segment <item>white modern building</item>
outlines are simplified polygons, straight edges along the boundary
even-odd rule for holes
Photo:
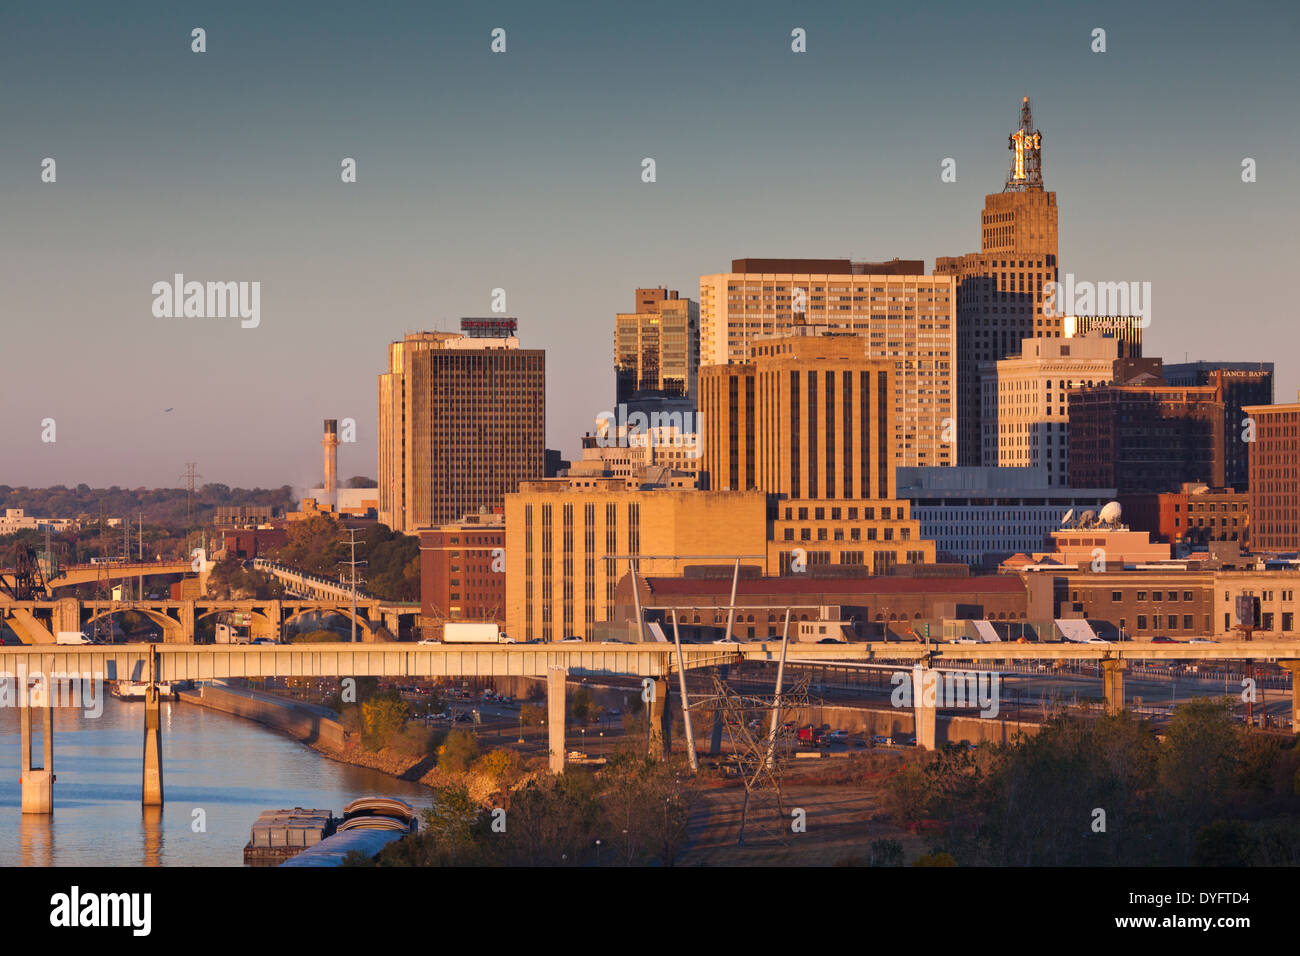
[[[62,532],[79,527],[79,521],[71,518],[51,518],[27,516],[24,509],[5,509],[4,515],[0,517],[0,535],[9,535],[24,530],[43,530],[47,528],[54,532]],[[120,524],[120,519],[110,519],[109,525]]]
[[[937,561],[957,561],[980,567],[994,566],[1013,554],[1043,552],[1052,546],[1051,535],[1062,527],[1063,519],[1073,510],[1075,517],[1087,510],[1098,510],[1115,497],[1115,489],[1074,489],[1051,484],[1047,469],[1035,468],[959,466],[955,467],[909,467],[897,469],[897,497],[910,500],[912,518],[920,522],[921,537],[935,542]]]

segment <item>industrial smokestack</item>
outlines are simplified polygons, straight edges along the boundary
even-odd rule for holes
[[[324,451],[324,499],[322,503],[331,509],[337,511],[337,448],[339,443],[337,435],[337,420],[324,420],[324,432],[322,440],[322,444]]]

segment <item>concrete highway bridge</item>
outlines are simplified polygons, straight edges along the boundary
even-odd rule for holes
[[[196,562],[191,560],[130,562],[122,561],[66,565],[59,566],[55,575],[44,580],[45,587],[51,590],[80,584],[134,580],[138,578],[159,575],[173,575],[198,574],[201,586],[206,584],[207,576],[212,566],[211,562],[199,558]],[[13,568],[0,568],[0,592],[12,592],[18,580],[18,574]]]
[[[104,618],[131,611],[144,615],[160,626],[165,644],[194,644],[197,623],[224,612],[238,613],[246,618],[252,638],[280,639],[286,626],[308,613],[333,613],[353,619],[353,602],[350,597],[228,600],[208,599],[124,601],[83,600],[66,598],[44,601],[16,601],[0,597],[0,620],[25,644],[55,644],[59,632],[86,632]],[[364,641],[375,640],[375,630],[383,625],[394,635],[399,635],[403,618],[409,622],[418,612],[418,605],[393,604],[373,598],[357,599],[355,612],[358,631]]]
[[[159,805],[163,802],[159,682],[278,676],[315,677],[484,677],[521,676],[546,680],[551,769],[564,770],[565,682],[568,676],[637,676],[650,680],[651,747],[663,752],[671,719],[667,704],[669,675],[677,673],[689,755],[694,763],[694,737],[684,675],[687,670],[756,661],[790,661],[789,648],[778,642],[737,644],[607,643],[559,643],[524,645],[419,644],[388,642],[297,645],[210,645],[156,644],[0,646],[0,676],[13,675],[20,691],[23,812],[52,813],[53,758],[52,701],[27,697],[36,675],[46,675],[45,684],[51,690],[71,680],[130,680],[146,682],[143,805]],[[1292,672],[1293,715],[1299,702],[1300,642],[1277,640],[1210,644],[1126,642],[1119,644],[939,644],[880,642],[839,645],[796,645],[799,663],[886,662],[912,672],[914,686],[971,661],[1030,660],[1099,660],[1108,712],[1117,713],[1124,707],[1123,674],[1130,660],[1245,660],[1278,662]],[[934,749],[937,709],[934,699],[916,692],[913,705],[918,746]],[[45,759],[41,768],[32,768],[32,710],[43,710]]]
[[[351,600],[352,591],[350,586],[320,575],[315,575],[259,558],[255,558],[253,562],[254,569],[267,573],[283,583],[288,592],[300,597],[318,598],[324,600]],[[375,600],[372,596],[358,588],[358,599]]]

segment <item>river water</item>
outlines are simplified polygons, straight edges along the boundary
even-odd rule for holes
[[[183,702],[162,703],[164,807],[144,812],[140,804],[143,739],[143,703],[120,701],[109,696],[99,717],[89,718],[79,709],[57,708],[54,719],[54,814],[50,817],[21,814],[19,716],[16,707],[0,707],[0,866],[243,866],[242,854],[251,826],[261,811],[299,806],[340,812],[345,804],[362,795],[396,796],[421,809],[430,804],[429,789],[372,771],[332,761],[304,745],[252,722]],[[33,753],[39,764],[42,752],[40,711],[34,711]]]

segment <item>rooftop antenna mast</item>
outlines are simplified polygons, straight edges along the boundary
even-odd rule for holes
[[[1043,186],[1041,167],[1041,133],[1034,127],[1029,99],[1026,95],[1022,100],[1019,128],[1008,137],[1008,147],[1012,154],[1009,174],[1004,191],[1042,190]]]

